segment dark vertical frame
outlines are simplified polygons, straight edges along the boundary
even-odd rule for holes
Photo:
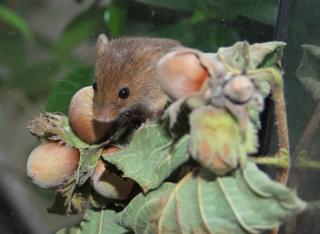
[[[274,114],[274,106],[271,97],[268,97],[265,102],[265,109],[261,116],[262,125],[262,129],[259,135],[259,139],[260,145],[259,154],[265,155],[270,153],[271,143],[271,137],[274,136],[275,131],[274,124],[275,119]],[[289,19],[290,11],[292,0],[279,0],[279,4],[278,11],[277,21],[274,32],[274,40],[282,41],[287,42],[288,37]],[[285,67],[286,61],[285,56],[282,60],[283,67]]]
[[[289,18],[292,0],[279,0],[279,4],[278,13],[277,22],[274,35],[274,39],[276,40],[287,41],[288,33],[289,22]]]

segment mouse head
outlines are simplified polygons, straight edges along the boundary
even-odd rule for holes
[[[154,105],[159,98],[163,98],[164,95],[157,81],[156,64],[160,57],[164,54],[163,50],[166,40],[145,38],[127,38],[108,41],[107,37],[103,34],[99,36],[97,43],[97,57],[95,75],[95,80],[93,87],[95,91],[94,98],[94,118],[99,121],[104,122],[114,121],[125,113],[134,113],[134,111],[143,109],[144,113],[151,112]]]

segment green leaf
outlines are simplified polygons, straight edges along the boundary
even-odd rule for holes
[[[77,172],[77,182],[76,182],[79,186],[83,185],[94,172],[95,169],[101,154],[103,148],[97,148],[96,146],[92,146],[82,151],[81,150],[79,166]]]
[[[249,46],[248,42],[238,42],[233,45],[234,46],[228,47],[221,47],[218,51],[216,55],[216,58],[222,62],[228,69],[233,69],[238,71],[242,71],[248,68],[250,60],[249,50]]]
[[[175,142],[169,137],[161,126],[157,124],[149,124],[137,130],[130,142],[128,146],[125,147],[120,151],[104,158],[107,161],[113,164],[124,173],[123,177],[128,177],[134,180],[146,191],[153,189],[159,186],[172,172],[189,159],[189,156],[187,150],[187,145],[189,136],[184,136],[177,142]]]
[[[207,171],[201,171],[200,174],[193,173],[186,176],[175,186],[167,183],[163,184],[160,188],[145,195],[141,194],[134,198],[124,210],[120,214],[121,224],[133,230],[136,234],[143,233],[226,233],[257,233],[277,227],[290,216],[298,213],[302,211],[306,208],[306,204],[284,186],[268,178],[268,176],[258,169],[254,163],[248,162],[243,171],[239,169],[232,175],[228,177],[216,177]]]
[[[125,26],[127,15],[128,10],[128,6],[123,1],[124,4],[119,4],[123,2],[120,2],[114,2],[110,5],[109,5],[104,15],[104,18],[106,22],[107,26],[112,37],[119,37],[123,31]]]
[[[68,74],[66,76],[63,80],[59,80],[48,98],[47,103],[45,110],[49,112],[61,112],[67,115],[68,111],[69,104],[73,95],[81,88],[85,86],[88,86],[92,84],[93,69],[91,67],[87,67],[81,66],[83,67],[78,67],[74,69]]]
[[[161,215],[160,214],[162,210],[160,209],[165,205],[161,202],[167,200],[170,194],[175,187],[175,184],[166,182],[157,189],[148,193],[146,197],[142,194],[137,195],[129,204],[119,215],[120,216],[119,220],[121,225],[125,227],[131,228],[136,234],[142,233],[146,230],[146,226],[151,225],[149,217]]]
[[[229,47],[223,47],[219,49],[215,57],[223,63],[227,68],[232,69],[239,71],[247,70],[252,69],[256,69],[259,67],[270,67],[276,65],[279,61],[282,55],[282,53],[285,43],[277,41],[272,41],[274,42],[258,43],[250,45],[246,42],[236,42],[233,46]]]
[[[67,208],[66,211],[67,214],[71,213],[75,209],[78,211],[82,209],[81,205],[77,205],[83,201],[82,197],[77,195],[76,190],[77,188],[85,184],[86,181],[91,177],[94,172],[99,159],[103,148],[96,145],[93,145],[83,149],[79,149],[80,151],[80,158],[79,162],[78,167],[73,176],[69,177],[67,181],[58,189],[64,199],[64,206]]]
[[[97,30],[99,25],[103,23],[103,19],[104,9],[97,7],[96,3],[94,3],[86,10],[80,14],[71,21],[66,27],[62,33],[56,45],[55,51],[58,56],[62,57],[67,54],[71,52],[80,42],[90,39]]]
[[[306,45],[302,45],[303,51],[303,53],[301,61],[299,67],[296,72],[296,74],[298,78],[305,88],[307,90],[310,92],[315,100],[320,100],[320,47],[319,47],[312,45],[304,44]]]
[[[282,57],[284,48],[286,44],[286,43],[279,41],[271,41],[273,42],[258,43],[252,44],[250,47],[251,59],[252,61],[250,69],[252,69],[264,67],[271,67],[275,65],[280,64],[280,60]]]
[[[25,20],[13,11],[10,9],[2,5],[0,5],[0,19],[17,30],[28,40],[32,40],[34,36],[32,32],[29,27],[29,26]]]
[[[94,211],[90,209],[86,211],[83,221],[80,223],[79,227],[65,228],[57,232],[57,234],[103,234],[101,233],[110,234],[125,234],[123,233],[129,234],[128,230],[127,230],[118,224],[118,216],[116,212],[112,210],[106,210]]]

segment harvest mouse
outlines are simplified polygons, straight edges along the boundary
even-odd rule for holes
[[[93,87],[95,91],[94,96],[94,117],[97,121],[104,122],[110,122],[121,118],[128,120],[133,118],[138,119],[143,122],[147,120],[156,118],[162,111],[167,101],[167,97],[162,90],[157,80],[157,75],[156,66],[159,59],[173,48],[181,45],[175,40],[142,37],[122,38],[109,41],[105,35],[101,34],[98,39],[97,44],[97,57],[95,75],[95,80]]]

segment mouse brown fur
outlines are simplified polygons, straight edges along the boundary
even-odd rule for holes
[[[147,119],[152,119],[162,111],[166,103],[167,99],[158,82],[157,77],[156,65],[159,59],[173,48],[181,46],[178,42],[170,39],[148,38],[138,37],[124,38],[108,41],[107,37],[103,34],[99,36],[97,43],[97,57],[95,74],[96,78],[94,101],[94,118],[99,121],[104,122],[109,122],[125,116],[125,118],[137,117],[144,121]],[[122,88],[122,94],[127,94],[129,89],[129,94],[127,98],[119,98],[119,92]]]

